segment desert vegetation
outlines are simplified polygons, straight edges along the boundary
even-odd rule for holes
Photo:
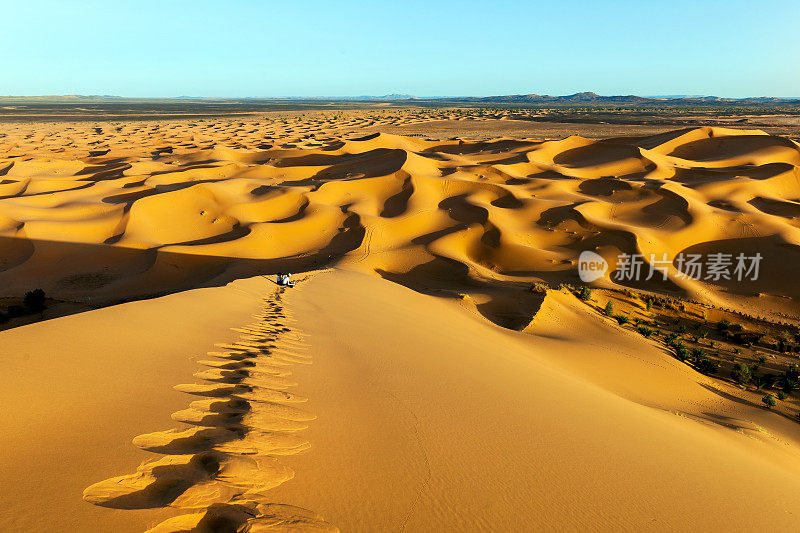
[[[27,291],[22,299],[9,298],[5,298],[5,308],[0,307],[0,324],[5,324],[14,319],[31,315],[41,315],[47,307],[47,299],[44,290],[39,288]]]
[[[781,412],[789,412],[797,402],[797,394],[800,389],[800,328],[791,324],[712,307],[688,300],[628,289],[611,290],[569,286],[563,286],[598,313],[614,320],[619,326],[630,328],[645,338],[658,342],[674,357],[705,375],[737,385],[746,391],[761,392],[764,406],[771,409],[777,406]],[[607,303],[601,306],[597,301],[602,297]],[[597,294],[594,300],[585,296]],[[800,412],[795,415],[800,420]]]

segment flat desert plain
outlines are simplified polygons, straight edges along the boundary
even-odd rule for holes
[[[411,111],[355,111],[154,121],[14,123],[0,125],[0,288],[2,377],[0,383],[4,465],[0,471],[1,531],[228,532],[297,531],[583,531],[796,530],[800,521],[800,427],[797,386],[800,241],[800,145],[790,138],[758,130],[696,127],[598,139],[575,135],[545,140],[485,121]],[[687,277],[675,258],[687,253],[761,255],[759,276],[742,280]],[[611,277],[621,254],[667,255],[664,274],[623,282]],[[578,258],[590,250],[610,265],[587,289],[578,276]],[[37,289],[45,291],[44,309],[22,313],[24,293]],[[291,273],[296,285],[288,289],[275,283],[276,272]],[[482,137],[455,134],[460,124]]]

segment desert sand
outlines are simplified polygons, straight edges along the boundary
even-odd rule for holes
[[[51,309],[32,325],[12,320],[0,334],[6,372],[0,385],[8,441],[0,529],[12,531],[445,531],[795,529],[800,513],[800,435],[794,394],[773,411],[760,406],[760,392],[705,374],[675,358],[663,342],[609,319],[575,296],[578,254],[590,249],[616,267],[618,254],[759,253],[764,257],[757,281],[689,280],[671,263],[667,278],[621,285],[606,275],[591,284],[603,295],[629,289],[796,327],[800,286],[791,280],[800,256],[800,146],[793,140],[756,130],[703,127],[599,140],[573,136],[556,140],[516,137],[438,139],[425,131],[432,118],[421,112],[294,113],[258,118],[161,122],[4,124],[0,133],[0,297],[14,299],[35,288],[45,289]],[[291,272],[298,285],[288,290],[273,283],[275,272]],[[777,353],[769,363],[777,371],[795,356]],[[421,132],[412,137],[385,132],[412,126]]]

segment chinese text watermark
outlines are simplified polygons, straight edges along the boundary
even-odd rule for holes
[[[705,255],[699,254],[685,254],[681,252],[671,261],[666,253],[660,255],[650,254],[647,258],[642,254],[619,254],[617,258],[617,267],[610,277],[616,281],[646,281],[660,278],[667,281],[670,266],[674,266],[677,272],[675,276],[679,279],[689,279],[716,282],[724,280],[753,281],[758,280],[762,258],[760,253],[749,255],[742,253],[737,254],[717,252]],[[585,251],[580,254],[578,265],[579,276],[583,282],[591,282],[605,275],[608,270],[608,264],[602,256],[590,251]]]

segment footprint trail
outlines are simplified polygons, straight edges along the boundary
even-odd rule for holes
[[[189,512],[167,519],[146,533],[208,532],[307,531],[334,532],[339,530],[313,512],[299,507],[271,502],[268,491],[294,477],[294,472],[280,462],[279,457],[303,452],[310,446],[300,433],[317,417],[299,407],[307,398],[287,390],[297,385],[290,369],[296,364],[311,364],[301,332],[287,325],[296,322],[288,316],[281,301],[286,287],[281,287],[264,299],[263,309],[253,316],[254,323],[231,329],[241,335],[232,343],[219,343],[207,354],[209,358],[198,362],[203,368],[193,375],[201,382],[175,385],[175,389],[197,398],[184,409],[171,414],[171,418],[188,426],[139,435],[133,439],[133,445],[161,456],[138,467],[134,473],[110,478],[85,488],[83,498],[92,504],[117,509],[142,509],[172,507]]]

